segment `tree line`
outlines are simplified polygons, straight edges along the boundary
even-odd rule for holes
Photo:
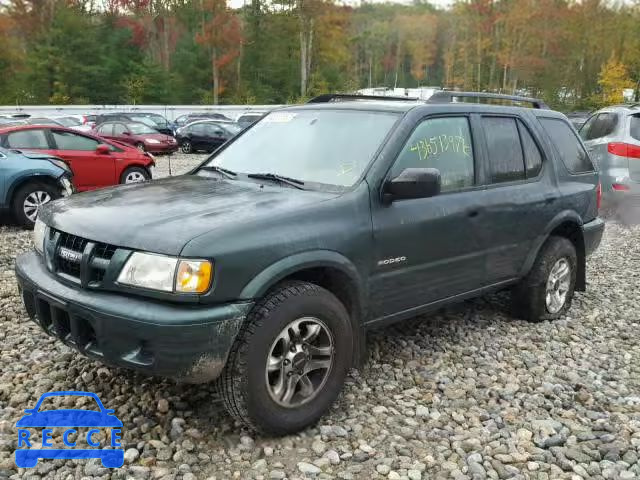
[[[622,91],[640,84],[640,7],[635,4],[597,0],[459,0],[447,9],[438,9],[425,0],[415,0],[413,4],[365,3],[353,6],[331,0],[248,0],[239,8],[230,8],[224,0],[4,0],[0,5],[0,104],[262,104],[296,102],[320,93],[353,91],[360,88],[438,86],[468,90],[538,95],[557,108],[587,109],[622,100]]]

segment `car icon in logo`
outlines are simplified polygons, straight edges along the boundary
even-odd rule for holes
[[[105,408],[96,393],[77,391],[61,391],[44,393],[33,408],[24,410],[26,414],[15,424],[18,429],[18,448],[15,452],[15,462],[18,467],[27,468],[35,467],[39,459],[78,459],[97,458],[101,459],[102,465],[107,468],[114,468],[121,467],[124,462],[124,448],[115,449],[91,448],[75,448],[80,439],[80,434],[74,443],[70,441],[70,435],[79,433],[74,428],[89,428],[86,434],[86,444],[91,447],[101,447],[99,440],[93,438],[101,431],[97,427],[110,429],[110,447],[122,447],[119,441],[122,423],[114,414],[114,410]],[[39,411],[44,399],[60,396],[78,396],[91,397],[97,404],[100,410],[68,409],[62,409]],[[70,448],[43,448],[53,446],[51,442],[52,429],[58,427],[65,427],[63,435],[64,445]],[[35,441],[30,439],[31,433],[30,429],[41,429],[42,441],[42,448],[30,448]]]

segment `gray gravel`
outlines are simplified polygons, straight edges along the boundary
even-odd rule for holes
[[[87,478],[275,479],[330,478],[353,479],[573,479],[588,478],[625,479],[640,478],[640,347],[637,340],[640,323],[640,228],[609,223],[601,249],[589,260],[588,293],[578,294],[568,317],[553,323],[530,324],[509,318],[504,294],[483,298],[371,335],[369,362],[362,371],[353,372],[342,396],[320,424],[301,433],[280,439],[254,438],[226,416],[212,386],[187,386],[107,367],[83,357],[44,334],[26,318],[18,296],[12,268],[16,254],[30,248],[30,234],[13,227],[0,228],[0,478]],[[86,390],[96,392],[124,423],[125,467],[115,470],[102,469],[98,461],[41,461],[34,470],[15,469],[13,457],[17,436],[14,422],[44,393],[53,390]],[[175,157],[174,167],[187,169],[194,158]],[[166,158],[159,157],[160,170]]]

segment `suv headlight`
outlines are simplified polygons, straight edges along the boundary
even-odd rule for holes
[[[33,240],[34,246],[36,251],[42,254],[44,247],[44,242],[46,230],[46,225],[40,219],[36,219],[34,226],[33,233]]]
[[[212,263],[205,260],[190,260],[149,253],[134,252],[129,258],[118,278],[118,283],[143,288],[166,292],[185,293],[204,293],[210,288],[212,276]]]

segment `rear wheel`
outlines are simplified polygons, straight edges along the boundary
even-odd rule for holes
[[[227,409],[231,415],[252,429],[270,435],[282,435],[294,432],[316,422],[328,409],[340,393],[347,373],[352,364],[353,336],[349,315],[340,301],[326,289],[307,282],[289,282],[273,290],[253,308],[237,338],[220,381],[221,389]]]
[[[534,322],[557,319],[565,314],[571,305],[575,288],[577,268],[577,257],[575,248],[572,242],[563,237],[551,236],[542,248],[529,274],[512,292],[512,299],[515,316]]]
[[[15,218],[20,225],[28,228],[32,228],[34,224],[41,207],[51,201],[61,197],[60,191],[53,186],[45,183],[37,182],[30,182],[22,186],[15,192],[13,199],[13,211]]]
[[[140,183],[149,180],[151,176],[148,170],[144,168],[140,167],[129,167],[122,174],[120,183],[125,184]]]

